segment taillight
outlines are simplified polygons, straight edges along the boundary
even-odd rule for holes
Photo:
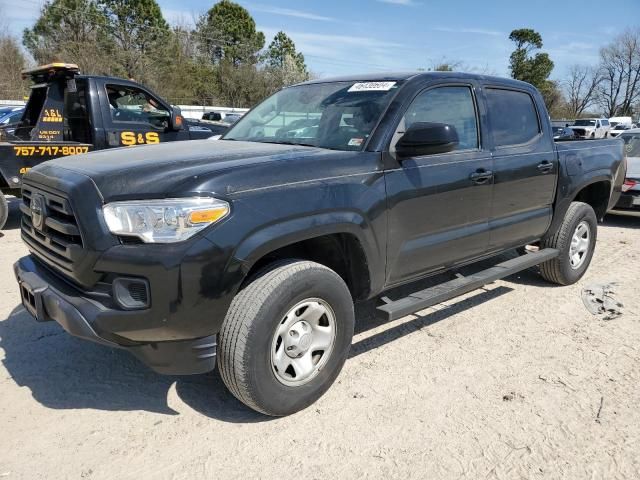
[[[626,192],[631,189],[635,187],[638,183],[638,181],[630,179],[626,179],[621,188],[622,192]]]

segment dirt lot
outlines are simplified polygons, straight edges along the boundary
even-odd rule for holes
[[[613,216],[601,228],[595,258],[587,275],[578,285],[563,288],[547,285],[530,270],[455,301],[387,325],[378,322],[371,316],[371,305],[360,306],[352,354],[336,384],[316,405],[290,418],[270,419],[253,413],[226,392],[217,373],[193,377],[166,377],[155,374],[127,354],[71,338],[54,323],[36,324],[20,306],[11,266],[25,252],[14,220],[0,242],[0,479],[88,478],[93,479],[301,478],[592,478],[640,478],[640,217]],[[581,288],[588,283],[618,281],[618,297],[627,305],[623,316],[609,322],[588,314],[580,298]]]

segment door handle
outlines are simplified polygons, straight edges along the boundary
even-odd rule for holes
[[[471,180],[474,184],[481,185],[486,183],[493,178],[493,172],[482,169],[471,174],[470,177]]]
[[[543,173],[547,173],[551,171],[553,168],[553,163],[550,162],[545,160],[537,166],[538,170],[539,170]]]

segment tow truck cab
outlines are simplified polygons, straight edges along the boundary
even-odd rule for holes
[[[76,64],[55,63],[23,71],[23,78],[32,78],[31,92],[22,117],[12,134],[0,130],[0,229],[5,225],[7,214],[5,194],[20,195],[22,175],[34,166],[49,159],[107,148],[206,138],[224,133],[229,127],[184,119],[179,110],[145,87],[133,81],[111,77],[81,75]]]

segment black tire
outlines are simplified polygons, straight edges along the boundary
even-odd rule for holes
[[[352,341],[354,326],[354,305],[348,288],[340,276],[328,268],[315,262],[296,260],[287,260],[274,264],[261,272],[236,295],[224,320],[218,341],[218,365],[223,381],[234,396],[251,408],[266,415],[277,416],[289,415],[309,406],[322,396],[336,379],[346,360]],[[335,316],[335,337],[332,349],[322,368],[306,383],[296,386],[286,385],[278,379],[272,365],[272,351],[275,332],[285,315],[298,303],[309,298],[320,299],[330,306]]]
[[[6,199],[6,198],[2,192],[0,192],[0,229],[3,229],[7,221],[8,217],[9,210],[8,203]]]
[[[561,285],[571,285],[578,281],[585,273],[592,259],[597,239],[597,220],[594,210],[590,205],[580,202],[572,202],[566,213],[562,224],[555,234],[544,239],[541,243],[541,248],[554,248],[560,251],[559,256],[540,265],[541,274],[547,281]],[[581,261],[577,267],[571,266],[570,251],[572,239],[577,228],[583,221],[589,227],[589,245]]]

